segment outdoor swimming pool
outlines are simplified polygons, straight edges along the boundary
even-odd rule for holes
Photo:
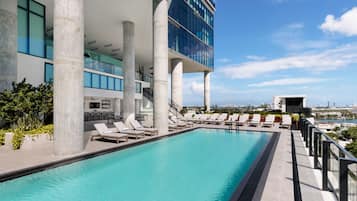
[[[139,201],[224,201],[229,200],[238,185],[244,177],[254,161],[268,142],[273,134],[261,132],[234,131],[210,129],[196,129],[186,134],[182,134],[137,146],[57,168],[41,172],[5,182],[0,183],[0,201],[12,201],[23,200],[30,201],[51,200],[58,201],[81,200],[85,201],[108,200]]]

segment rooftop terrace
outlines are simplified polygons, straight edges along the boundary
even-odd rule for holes
[[[330,156],[329,161],[328,177],[327,180],[321,176],[327,172],[324,172],[324,164],[323,160],[324,156],[321,152],[321,147],[315,147],[315,142],[318,146],[326,143],[321,141],[314,141],[315,138],[311,141],[313,134],[306,129],[312,126],[307,122],[302,122],[302,133],[299,131],[292,131],[288,129],[281,129],[276,125],[271,128],[255,127],[249,127],[245,126],[239,127],[240,130],[255,131],[263,131],[279,133],[279,135],[275,150],[271,155],[266,158],[268,162],[262,173],[262,178],[266,176],[266,181],[260,184],[254,189],[255,193],[255,200],[277,201],[282,200],[309,200],[313,201],[324,200],[356,200],[356,161],[350,160],[353,164],[343,163],[346,158],[335,161]],[[26,150],[13,151],[0,148],[0,181],[2,181],[23,175],[38,171],[32,168],[40,168],[44,169],[57,163],[61,162],[61,165],[96,156],[102,154],[122,149],[135,144],[140,144],[164,137],[178,134],[182,132],[202,127],[207,128],[212,128],[233,129],[228,126],[218,125],[196,124],[195,126],[174,131],[166,135],[160,135],[116,144],[103,141],[89,141],[90,136],[93,132],[86,132],[86,147],[84,152],[80,154],[64,157],[54,156],[52,151],[53,149],[53,143],[48,143],[43,146],[34,148],[30,151]],[[340,175],[340,179],[345,176],[342,171],[344,167],[348,167],[347,192],[343,184],[345,180],[335,183],[339,180],[336,176]],[[331,152],[335,151],[334,144],[330,143]],[[326,138],[316,130],[315,134]],[[305,147],[310,144],[311,149]],[[317,164],[313,156],[317,157]],[[342,194],[346,193],[348,199]],[[327,137],[324,141],[329,141]],[[317,150],[316,154],[313,152]]]

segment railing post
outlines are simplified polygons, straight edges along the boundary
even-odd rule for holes
[[[321,157],[322,155],[322,136],[321,138],[322,134],[321,132],[318,132],[318,156]]]
[[[340,199],[339,201],[348,201],[348,165],[352,163],[351,160],[344,158],[339,158],[339,171],[340,169],[339,176],[339,177],[340,197],[339,195]]]
[[[315,130],[314,135],[314,144],[313,142],[314,146],[313,144],[314,148],[313,154],[314,158],[313,156],[314,160],[314,169],[318,169],[318,144],[319,132],[316,132]]]
[[[322,190],[326,191],[330,190],[328,188],[328,163],[330,144],[332,142],[328,141],[323,141],[323,145],[322,162]]]
[[[302,122],[301,131],[304,142],[305,140],[305,130],[306,122],[305,121],[307,120],[303,119]]]
[[[309,143],[309,156],[313,156],[313,152],[312,154],[313,150],[313,146],[312,148],[313,142],[312,144],[313,136],[313,132],[315,127],[312,125],[309,127],[309,141],[308,139]]]
[[[310,128],[309,130],[310,126],[310,123],[307,123],[305,134],[306,139],[305,144],[306,147],[309,147],[309,132]]]

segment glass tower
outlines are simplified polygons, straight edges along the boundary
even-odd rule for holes
[[[214,12],[208,6],[209,2],[213,7],[215,3],[210,0],[172,0],[169,10],[169,48],[177,52],[186,56],[195,61],[212,69],[213,71],[214,63],[214,34],[213,30],[214,26]]]

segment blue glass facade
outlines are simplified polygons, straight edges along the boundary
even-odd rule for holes
[[[86,71],[84,71],[84,87],[87,88],[91,88],[108,90],[117,91],[123,91],[124,89],[124,83],[123,79],[115,77],[100,74]],[[53,82],[53,64],[49,63],[45,63],[45,77],[44,81],[48,83]],[[136,82],[136,93],[141,94],[142,92],[142,83],[140,82]]]
[[[33,55],[33,56],[44,57],[46,56],[45,45],[45,6],[36,2],[32,0],[18,0],[18,51],[22,53]]]
[[[169,48],[186,56],[204,65],[213,69],[214,63],[214,34],[213,30],[214,22],[214,15],[203,2],[203,0],[172,0],[169,11]]]

